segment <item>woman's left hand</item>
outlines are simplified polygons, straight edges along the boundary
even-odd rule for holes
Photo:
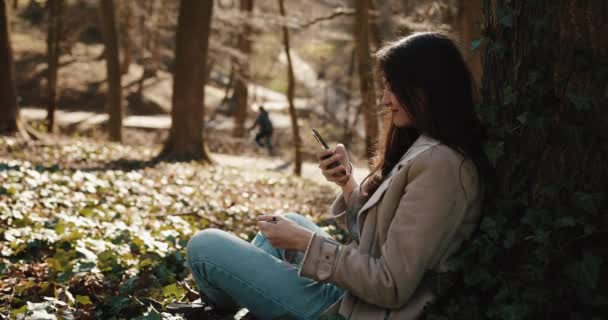
[[[271,244],[274,246],[272,247],[305,252],[308,244],[313,235],[313,232],[307,229],[302,227],[295,222],[280,216],[262,215],[257,217],[259,230]],[[274,217],[277,221],[272,221]]]

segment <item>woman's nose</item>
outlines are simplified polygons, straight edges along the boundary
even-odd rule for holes
[[[381,101],[381,105],[385,107],[390,107],[390,99],[386,98],[386,96],[383,96]]]

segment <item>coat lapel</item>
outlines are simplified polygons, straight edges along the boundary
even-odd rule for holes
[[[439,141],[425,135],[420,135],[420,136],[407,151],[401,159],[395,166],[387,178],[382,183],[374,193],[361,208],[358,212],[357,219],[359,229],[362,229],[362,225],[360,219],[362,213],[376,204],[388,188],[392,179],[394,178],[399,170],[421,153],[440,143]]]

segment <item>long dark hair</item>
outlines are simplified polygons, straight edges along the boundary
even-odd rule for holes
[[[371,195],[377,188],[420,134],[424,134],[435,139],[461,153],[464,157],[472,160],[478,171],[481,184],[486,173],[490,170],[489,161],[483,149],[485,130],[475,111],[475,101],[476,91],[471,73],[464,60],[456,44],[448,36],[434,32],[414,34],[391,43],[379,50],[376,55],[380,75],[413,121],[413,128],[399,128],[392,123],[390,114],[386,114],[383,136],[380,140],[373,159],[371,172],[365,180],[369,180],[363,189],[364,194]]]

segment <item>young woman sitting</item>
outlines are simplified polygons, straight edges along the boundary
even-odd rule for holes
[[[244,306],[259,319],[318,319],[321,315],[339,314],[348,319],[416,319],[426,304],[432,302],[435,296],[433,275],[442,274],[455,268],[461,246],[478,224],[488,162],[483,150],[484,130],[475,112],[472,77],[457,46],[446,36],[436,33],[418,33],[392,43],[381,49],[376,55],[384,85],[382,108],[386,121],[383,138],[379,141],[370,175],[360,184],[355,181],[347,152],[342,144],[318,154],[319,166],[326,179],[342,187],[342,191],[331,205],[330,210],[338,225],[350,233],[353,240],[347,245],[339,243],[308,219],[296,213],[290,213],[283,216],[259,216],[259,234],[249,243],[223,230],[207,229],[199,232],[190,240],[187,250],[188,263],[202,296],[221,310],[235,310]],[[337,159],[343,165],[329,168]]]

